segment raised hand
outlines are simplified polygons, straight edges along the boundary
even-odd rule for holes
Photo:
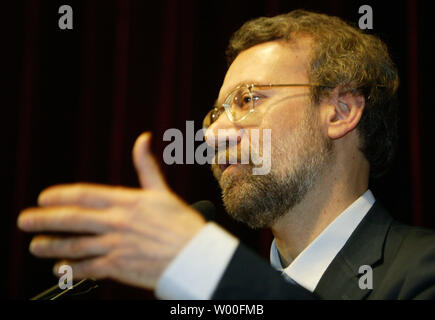
[[[72,267],[74,279],[78,279],[91,277],[96,279],[109,278],[123,283],[148,289],[154,289],[160,276],[164,270],[180,251],[197,233],[205,224],[204,218],[169,189],[150,150],[151,133],[145,133],[137,138],[133,150],[133,159],[142,189],[82,183],[52,186],[42,191],[38,198],[38,207],[26,209],[19,214],[18,225],[22,231],[40,233],[33,238],[30,245],[30,252],[36,256],[41,257],[61,259],[55,266],[56,272],[61,264],[66,264]],[[46,232],[67,232],[66,236],[50,235]]]

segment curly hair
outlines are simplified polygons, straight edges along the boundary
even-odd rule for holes
[[[291,41],[300,36],[307,36],[311,38],[313,43],[308,74],[311,81],[333,88],[339,87],[341,92],[351,91],[364,96],[365,100],[365,108],[361,119],[357,127],[361,138],[360,149],[370,164],[370,174],[372,178],[380,177],[386,172],[394,156],[398,136],[397,129],[398,116],[397,111],[397,90],[399,82],[398,72],[389,55],[386,45],[378,38],[350,25],[339,18],[303,10],[296,10],[288,13],[272,17],[261,17],[248,21],[238,30],[231,37],[226,53],[228,64],[232,63],[239,53],[255,45],[271,41]],[[330,93],[331,89],[324,87],[312,87],[311,92],[311,99],[316,105]]]

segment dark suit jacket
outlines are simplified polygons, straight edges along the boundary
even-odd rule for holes
[[[258,256],[243,245],[239,245],[213,295],[212,299],[346,299],[435,299],[435,231],[415,227],[407,226],[394,220],[377,200],[342,249],[333,260],[323,275],[313,293],[299,286],[288,283],[265,260]],[[372,267],[373,273],[373,289],[359,289],[359,279],[363,274],[358,272],[361,265],[368,265]]]

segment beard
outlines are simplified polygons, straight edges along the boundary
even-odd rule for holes
[[[322,134],[317,115],[311,106],[304,116],[300,126],[293,131],[289,137],[271,146],[272,167],[269,173],[265,175],[252,175],[252,169],[256,166],[251,163],[247,164],[238,164],[234,171],[224,174],[221,167],[213,163],[212,167],[213,174],[218,181],[222,191],[222,198],[224,206],[229,215],[236,220],[244,223],[255,230],[272,226],[276,220],[283,216],[303,200],[306,195],[314,186],[316,179],[327,165],[333,154],[332,149],[332,142]]]

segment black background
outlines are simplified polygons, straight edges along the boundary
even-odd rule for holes
[[[197,131],[204,116],[216,98],[226,70],[224,51],[230,36],[245,20],[264,15],[269,16],[302,8],[339,16],[348,21],[358,24],[358,8],[365,3],[372,6],[374,17],[374,29],[368,32],[378,35],[387,43],[400,74],[400,148],[392,169],[384,178],[371,184],[371,188],[378,200],[382,201],[396,219],[412,224],[435,228],[434,204],[432,200],[433,162],[433,120],[434,116],[433,87],[433,38],[434,30],[430,2],[402,1],[279,1],[174,1],[41,1],[10,1],[3,5],[1,21],[2,38],[1,67],[2,72],[1,137],[2,229],[3,257],[1,266],[3,275],[2,294],[8,298],[27,299],[57,282],[51,273],[53,261],[36,259],[29,254],[27,248],[31,237],[16,229],[16,219],[20,210],[36,204],[36,198],[42,189],[52,184],[82,181],[132,186],[138,186],[131,160],[131,149],[135,139],[142,131],[151,130],[154,136],[153,151],[160,160],[167,142],[162,141],[163,133],[167,128],[178,128],[185,133],[185,120],[194,120]],[[229,219],[221,208],[219,190],[207,166],[195,165],[166,165],[162,164],[162,168],[172,188],[188,202],[211,199],[219,208],[218,221],[260,254],[267,257],[271,236],[268,231],[255,232]],[[105,281],[95,298],[154,298],[150,293]],[[59,6],[69,4],[73,9],[73,30],[59,30]]]

